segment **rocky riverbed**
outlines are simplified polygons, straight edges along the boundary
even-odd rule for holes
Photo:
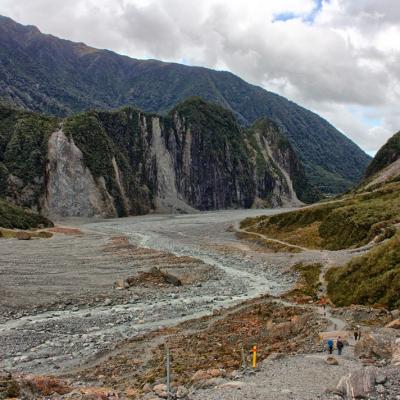
[[[78,228],[74,230],[59,230],[52,238],[23,241],[12,239],[0,239],[0,292],[0,369],[16,373],[55,374],[69,376],[96,366],[107,357],[120,353],[125,344],[151,337],[152,332],[168,332],[180,323],[208,316],[262,295],[278,296],[292,287],[296,279],[291,269],[294,264],[319,262],[328,265],[342,264],[355,254],[351,251],[304,251],[297,253],[269,251],[256,243],[239,240],[233,232],[239,221],[250,216],[276,213],[284,210],[237,210],[186,215],[151,215],[111,220],[78,220],[59,221],[62,225]],[[179,280],[179,285],[163,280],[163,274],[170,274]],[[190,328],[195,332],[203,327],[201,323]],[[314,330],[320,325],[316,319]]]

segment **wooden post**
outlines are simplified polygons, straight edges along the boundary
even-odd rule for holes
[[[241,345],[241,349],[242,365],[242,369],[245,370],[246,370],[247,366],[245,354],[244,350],[243,345]]]
[[[168,397],[168,399],[170,399],[171,387],[171,383],[170,364],[170,351],[168,346],[167,344],[165,345],[166,351],[166,382]]]
[[[252,364],[253,368],[256,368],[257,358],[257,347],[255,346],[254,345],[252,350],[253,356],[253,360]]]

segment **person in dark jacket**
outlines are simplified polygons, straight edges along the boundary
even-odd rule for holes
[[[332,338],[328,339],[327,344],[329,352],[329,354],[332,354],[333,350],[334,343]]]
[[[343,354],[342,353],[342,349],[343,351],[344,344],[340,337],[339,337],[337,341],[338,356],[339,355]]]

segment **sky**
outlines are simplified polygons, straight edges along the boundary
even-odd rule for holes
[[[0,0],[0,13],[24,24],[36,25],[42,32],[142,59],[152,58],[231,71],[249,82],[284,96],[324,117],[372,156],[392,134],[400,130],[400,114],[398,110],[400,95],[400,0],[28,0]]]

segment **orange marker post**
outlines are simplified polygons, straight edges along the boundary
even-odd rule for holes
[[[253,356],[253,364],[252,362],[253,368],[256,368],[257,358],[257,346],[253,346],[252,350]]]

